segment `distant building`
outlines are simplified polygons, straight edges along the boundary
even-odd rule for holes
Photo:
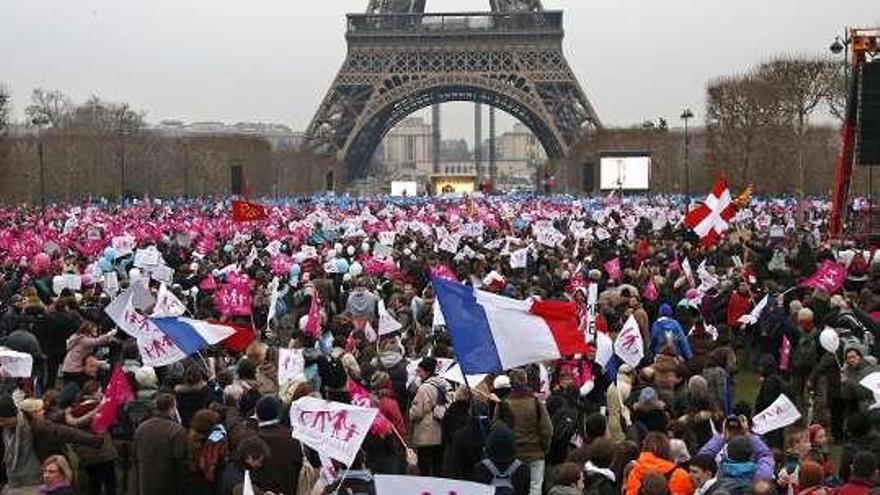
[[[233,124],[227,124],[223,122],[212,121],[194,122],[189,123],[179,120],[169,120],[160,121],[157,125],[152,126],[151,130],[167,136],[178,137],[199,135],[203,136],[210,135],[220,136],[225,135],[237,135],[263,138],[269,142],[273,149],[297,149],[304,141],[304,134],[295,132],[288,126],[281,124],[254,122],[240,122]]]

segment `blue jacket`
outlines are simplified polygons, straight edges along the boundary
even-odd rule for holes
[[[750,443],[752,455],[752,460],[756,465],[756,475],[758,479],[772,480],[775,476],[775,461],[771,451],[760,437],[753,434],[749,434]],[[721,465],[727,463],[724,438],[719,434],[715,434],[699,451],[699,455],[707,455],[713,458],[721,457]]]
[[[651,333],[652,351],[653,355],[657,355],[665,344],[670,340],[674,340],[674,343],[677,347],[679,355],[686,360],[692,359],[692,353],[688,339],[678,322],[674,319],[669,317],[661,316],[652,324]]]
[[[723,461],[719,470],[718,476],[719,490],[734,495],[747,495],[751,493],[753,482],[756,476],[757,468],[756,463],[749,461],[743,462]]]

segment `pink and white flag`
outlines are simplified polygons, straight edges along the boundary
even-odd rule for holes
[[[847,275],[847,271],[845,267],[835,262],[828,260],[824,260],[817,271],[810,277],[799,284],[800,287],[807,287],[821,290],[829,294],[835,293],[844,285]]]

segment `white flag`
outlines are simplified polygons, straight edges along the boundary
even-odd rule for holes
[[[382,244],[388,246],[394,246],[396,236],[396,232],[390,231],[387,231],[378,233],[378,241]]]
[[[753,417],[753,431],[760,435],[779,429],[794,423],[802,416],[793,402],[784,394],[778,397],[772,404],[763,411]]]
[[[105,311],[119,328],[128,334],[136,338],[139,351],[144,365],[154,367],[166,366],[186,358],[186,354],[165,334],[160,331],[147,317],[137,312],[134,307],[132,287],[124,291],[106,307]]]
[[[449,494],[464,495],[495,495],[495,487],[468,481],[461,481],[449,479],[418,476],[384,475],[377,475],[374,477],[375,483],[376,495],[445,495]]]
[[[751,325],[756,324],[767,304],[769,299],[769,295],[765,295],[763,299],[756,304],[749,314],[744,315],[737,321],[746,325]]]
[[[395,320],[387,310],[383,300],[380,299],[378,303],[378,315],[379,313],[378,332],[379,336],[381,336],[396,332],[402,328],[402,326],[399,322]]]
[[[527,267],[528,253],[528,248],[525,248],[512,252],[511,254],[510,264],[512,269],[519,269]]]
[[[5,348],[0,347],[0,378],[28,378],[32,376],[33,360],[33,356],[27,353],[20,352]]]
[[[278,361],[279,365],[278,378],[278,383],[281,388],[286,387],[289,382],[295,379],[304,377],[304,371],[305,363],[302,349],[278,348]]]
[[[117,259],[128,255],[132,253],[137,242],[133,236],[124,235],[122,236],[117,236],[112,238],[111,243],[115,256]]]
[[[152,317],[162,318],[167,317],[176,317],[184,315],[187,310],[186,306],[168,289],[165,283],[161,283],[153,310]]]
[[[684,260],[681,265],[681,266],[686,277],[690,285],[693,286],[694,281],[693,272],[688,258],[686,256]]]
[[[871,409],[877,409],[880,405],[880,372],[875,372],[868,375],[858,383],[869,390],[873,393],[875,404],[871,405]]]
[[[249,253],[245,261],[245,268],[247,269],[251,268],[258,257],[258,253],[255,246],[251,246]]]
[[[633,315],[630,316],[619,333],[614,343],[614,352],[626,363],[635,369],[644,357],[644,343],[639,326]]]
[[[379,410],[372,408],[363,408],[341,403],[326,401],[310,397],[304,397],[291,404],[290,419],[293,437],[319,452],[324,454],[348,466],[352,463]]]
[[[439,249],[445,251],[449,252],[453,254],[457,253],[459,248],[460,238],[456,235],[449,235],[442,239],[439,245]]]

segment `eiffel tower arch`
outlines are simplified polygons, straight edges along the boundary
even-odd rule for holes
[[[306,146],[312,151],[334,155],[343,165],[349,181],[366,178],[372,155],[386,133],[405,117],[416,111],[434,104],[456,101],[473,102],[493,106],[514,116],[530,129],[541,143],[551,161],[563,160],[583,131],[601,128],[601,123],[563,54],[563,11],[543,11],[539,0],[490,0],[491,12],[459,13],[424,13],[425,0],[371,0],[366,14],[348,14],[346,37],[348,48],[346,59],[306,131]]]

